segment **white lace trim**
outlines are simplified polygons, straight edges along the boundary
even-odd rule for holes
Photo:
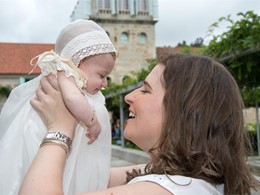
[[[116,50],[114,47],[105,31],[99,31],[95,30],[90,32],[84,33],[76,37],[69,42],[64,48],[61,53],[61,57],[74,61],[74,62],[77,66],[81,60],[86,57],[93,55],[105,53],[115,52],[116,54]]]
[[[115,52],[114,50],[114,46],[112,44],[108,43],[104,43],[102,44],[98,44],[92,45],[88,47],[82,49],[76,53],[72,56],[72,60],[75,64],[79,64],[82,59],[88,56],[99,54],[109,53],[111,52]]]
[[[75,79],[76,84],[79,89],[82,93],[84,93],[84,89],[86,86],[87,81],[86,80],[82,75],[82,74],[78,68],[76,67],[74,63],[68,60],[64,59],[63,59],[57,54],[54,51],[50,50],[52,51],[45,52],[37,56],[31,60],[31,65],[35,66],[38,65],[41,69],[43,76],[46,76],[50,74],[57,75],[58,70],[59,71],[64,71],[67,78],[68,77],[73,76]],[[34,65],[32,62],[38,57],[38,61]]]

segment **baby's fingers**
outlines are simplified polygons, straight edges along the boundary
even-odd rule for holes
[[[86,138],[87,136],[89,139],[90,140],[86,143],[91,144],[98,138],[98,135],[92,134],[89,132],[87,132],[86,134]]]

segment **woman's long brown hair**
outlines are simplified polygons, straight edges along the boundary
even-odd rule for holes
[[[164,103],[164,121],[162,133],[157,146],[150,150],[152,157],[151,162],[145,167],[145,173],[141,173],[137,171],[128,174],[128,180],[138,175],[147,174],[159,174],[180,175],[187,176],[204,180],[213,184],[224,184],[224,188],[225,194],[250,194],[250,188],[259,186],[259,182],[254,177],[246,164],[246,158],[251,149],[248,138],[244,129],[243,110],[244,106],[237,83],[231,75],[223,65],[209,58],[200,56],[176,54],[168,54],[158,59],[158,63],[163,64],[165,68],[163,75],[162,82],[165,89]]]

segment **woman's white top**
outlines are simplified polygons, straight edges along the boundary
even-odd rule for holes
[[[34,95],[40,80],[43,75],[41,75],[36,78],[13,89],[10,95],[1,111],[0,120],[0,195],[17,195],[20,185],[27,170],[31,164],[47,131],[45,126],[37,112],[30,106],[30,101]],[[66,162],[63,185],[64,189],[64,194],[68,195],[100,189],[106,188],[108,183],[111,157],[111,127],[108,112],[105,106],[105,99],[101,92],[94,95],[86,94],[85,97],[89,102],[91,106],[95,109],[96,115],[101,125],[101,132],[97,140],[93,143],[89,145],[87,143],[89,139],[85,136],[86,129],[78,124],[72,145],[72,149]],[[51,73],[47,67],[44,68],[45,74]],[[71,76],[73,74],[66,73]],[[67,69],[63,71],[69,71]]]
[[[175,195],[192,195],[190,194],[199,195],[223,195],[224,193],[224,185],[213,185],[201,179],[196,179],[194,178],[177,175],[168,175],[168,178],[166,175],[150,174],[148,175],[147,175],[136,177],[129,182],[127,183],[130,184],[146,181],[156,183],[170,192]]]

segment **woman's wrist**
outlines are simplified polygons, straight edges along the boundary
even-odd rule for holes
[[[76,120],[74,124],[70,123],[63,122],[65,123],[58,125],[52,125],[52,126],[48,128],[48,132],[60,132],[60,133],[65,135],[71,139],[72,140],[73,140],[77,124]]]
[[[40,146],[41,147],[47,145],[55,145],[60,147],[63,148],[67,155],[70,153],[72,143],[72,139],[66,135],[58,131],[56,132],[47,132]]]

